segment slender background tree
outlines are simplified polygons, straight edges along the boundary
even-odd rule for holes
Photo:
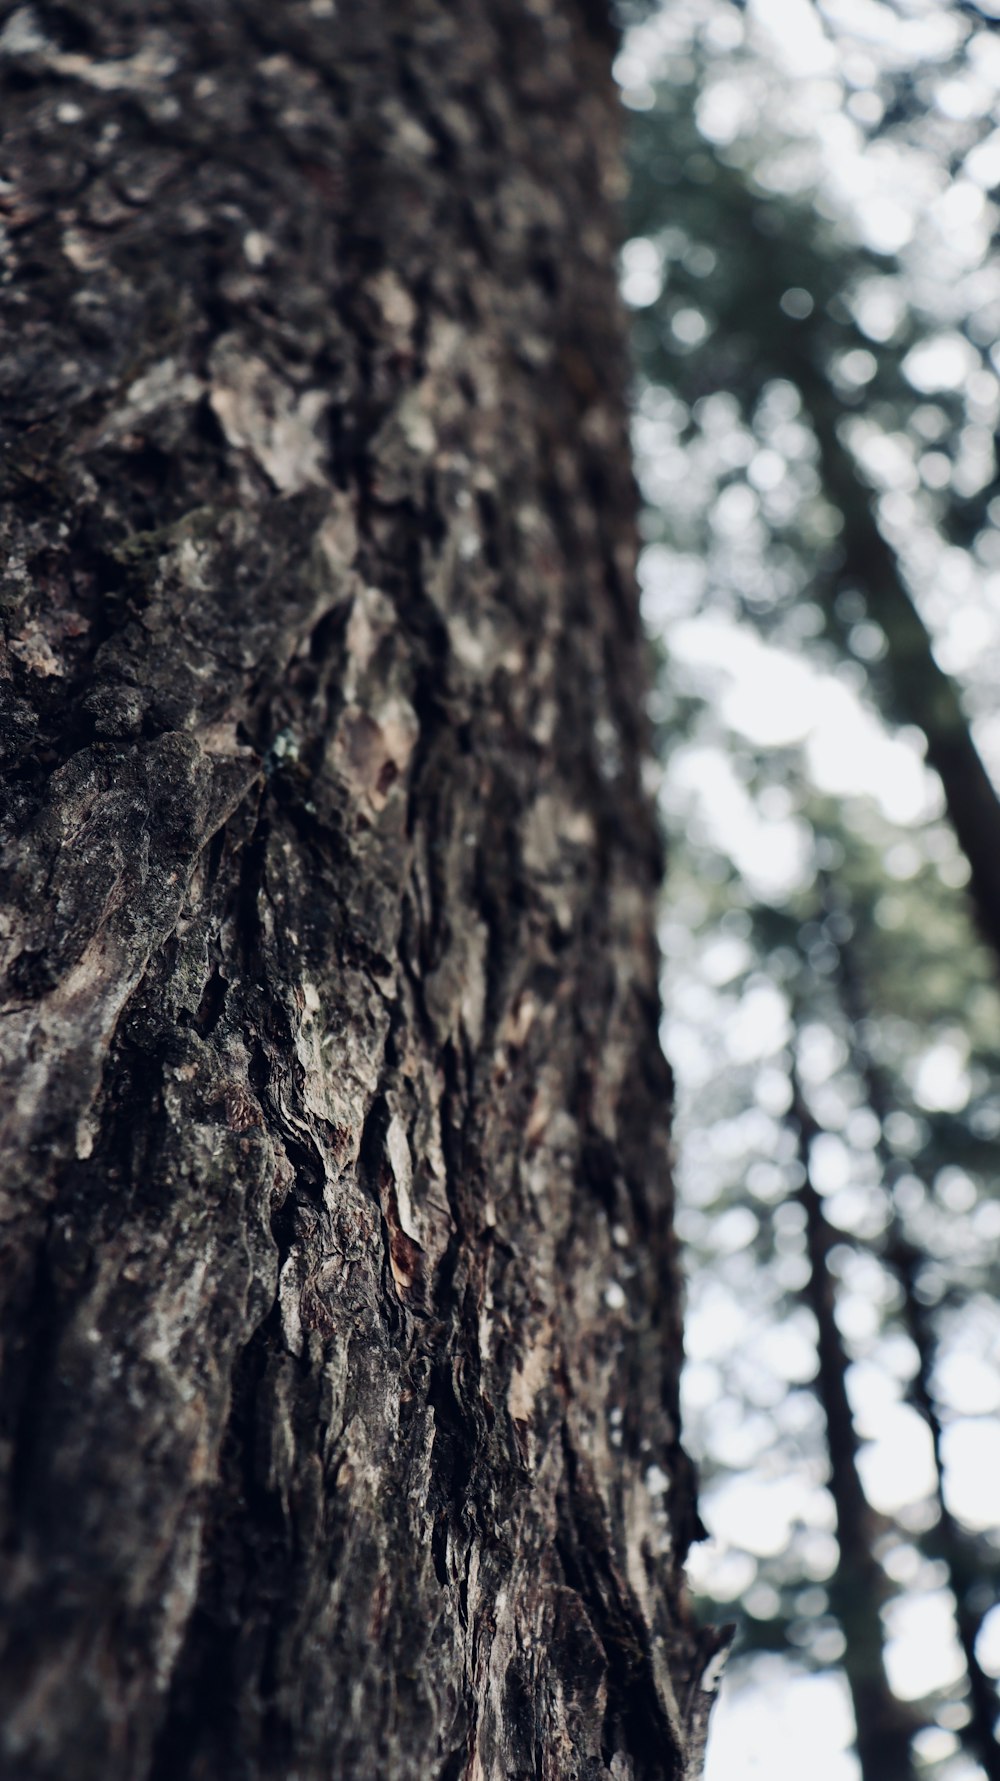
[[[997,1774],[1000,1522],[986,1481],[1000,1463],[996,1238],[1000,1229],[995,1143],[1000,1124],[998,1033],[998,528],[1000,55],[994,8],[915,0],[674,3],[644,12],[617,62],[632,124],[631,232],[623,257],[624,291],[635,312],[638,446],[647,506],[641,574],[647,618],[664,645],[657,706],[673,864],[662,931],[669,955],[668,1044],[681,1080],[682,1229],[693,1261],[687,1406],[706,1481],[705,1516],[719,1540],[695,1565],[707,1593],[744,1611],[730,1682],[734,1702],[770,1675],[759,1761],[788,1774],[968,1777]],[[745,1757],[750,1708],[733,1715],[710,1781]],[[791,1702],[806,1698],[796,1744]]]

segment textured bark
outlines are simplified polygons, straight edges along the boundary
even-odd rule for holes
[[[0,287],[6,531],[0,699],[7,837],[2,925],[3,1176],[0,1767],[19,1781],[258,1777],[677,1777],[697,1774],[718,1639],[691,1628],[679,1568],[698,1523],[678,1430],[679,1300],[667,1156],[670,1083],[657,1043],[656,833],[641,785],[643,665],[633,582],[633,501],[621,397],[625,368],[611,272],[618,135],[601,9],[547,0],[306,0],[68,4],[7,10],[0,40],[7,149],[0,192],[14,275]]]

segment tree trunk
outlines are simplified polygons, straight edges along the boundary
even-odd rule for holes
[[[893,1184],[903,1172],[914,1172],[930,1192],[933,1174],[918,1159],[898,1157],[886,1134],[895,1105],[890,1083],[864,1039],[872,1018],[863,978],[849,938],[854,926],[849,906],[841,900],[828,873],[821,877],[826,928],[836,952],[835,981],[846,1024],[850,1062],[879,1125],[875,1151],[882,1175],[888,1215],[882,1254],[897,1278],[902,1296],[901,1321],[918,1357],[910,1392],[911,1400],[926,1423],[932,1442],[937,1523],[924,1537],[923,1549],[943,1561],[954,1600],[956,1628],[965,1661],[969,1687],[969,1720],[958,1732],[972,1760],[980,1764],[988,1781],[1000,1781],[1000,1743],[995,1730],[1000,1712],[997,1687],[982,1667],[977,1652],[978,1639],[992,1599],[988,1576],[983,1576],[982,1554],[950,1510],[945,1484],[944,1426],[933,1382],[938,1346],[933,1314],[920,1297],[920,1276],[926,1257],[911,1241],[893,1195]]]
[[[831,1607],[844,1635],[845,1649],[842,1660],[854,1711],[858,1760],[862,1781],[915,1781],[917,1772],[911,1754],[911,1738],[921,1724],[912,1710],[893,1697],[886,1671],[881,1609],[889,1595],[888,1580],[875,1554],[875,1518],[865,1496],[858,1467],[860,1446],[847,1391],[849,1356],[837,1322],[835,1281],[828,1260],[838,1235],[828,1221],[812,1177],[812,1155],[819,1130],[804,1097],[796,1069],[792,1071],[789,1126],[796,1138],[803,1180],[795,1195],[805,1214],[805,1242],[810,1274],[801,1294],[816,1320],[818,1365],[814,1388],[824,1416],[829,1464],[829,1489],[834,1504],[839,1559],[829,1590]]]
[[[643,662],[633,582],[634,504],[622,403],[625,368],[612,274],[618,147],[607,28],[586,0],[285,0],[63,2],[9,11],[0,38],[7,158],[1,192],[14,274],[0,289],[7,523],[0,692],[7,845],[2,945],[3,1182],[0,1767],[17,1781],[314,1778],[674,1777],[697,1774],[718,1636],[693,1631],[679,1569],[699,1522],[678,1433],[679,1297],[667,1158],[670,1082],[657,1044],[656,832],[641,786]]]
[[[844,519],[838,543],[842,558],[831,594],[842,588],[861,592],[867,612],[885,634],[886,652],[877,672],[890,716],[923,732],[927,763],[939,777],[949,820],[969,868],[969,898],[978,929],[1000,964],[1000,796],[979,753],[957,684],[938,664],[930,635],[908,590],[896,552],[883,536],[873,509],[873,496],[838,429],[844,415],[825,376],[804,347],[789,352],[789,367],[802,394],[818,445],[822,484]]]

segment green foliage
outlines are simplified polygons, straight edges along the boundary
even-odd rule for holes
[[[997,1409],[981,1373],[999,1324],[1000,999],[997,955],[984,941],[1000,920],[963,804],[983,710],[1000,664],[998,501],[993,446],[1000,394],[991,348],[1000,323],[1000,266],[990,242],[990,133],[1000,112],[1000,62],[971,8],[904,8],[899,38],[873,49],[817,14],[859,153],[888,157],[926,183],[927,207],[892,248],[838,178],[835,130],[811,129],[802,103],[786,103],[788,70],[738,6],[676,4],[635,27],[619,70],[634,113],[624,292],[635,309],[636,447],[647,504],[644,602],[661,663],[654,713],[661,744],[671,875],[664,924],[668,1047],[681,1083],[682,1228],[692,1259],[688,1425],[702,1456],[707,1518],[723,1535],[695,1574],[716,1617],[742,1602],[741,1652],[783,1652],[820,1671],[843,1664],[857,1699],[865,1664],[847,1605],[875,1586],[888,1633],[918,1600],[948,1590],[965,1664],[960,1674],[946,1652],[913,1712],[921,1771],[950,1772],[957,1734],[989,1775],[997,1774],[975,1641],[1000,1579],[1000,1531],[948,1456]],[[814,1171],[832,1246],[826,1257],[868,1507],[862,1577],[832,1539],[837,1513],[815,1355],[816,1258],[805,1239],[802,1171]],[[821,766],[811,724],[763,710],[777,665],[787,677],[809,672],[820,702],[868,713],[873,756],[852,775]],[[911,1486],[887,1483],[882,1421],[919,1455]],[[928,248],[954,194],[968,233],[933,260]],[[891,787],[891,748],[919,790],[902,800]],[[957,648],[958,620],[990,641],[979,651]],[[984,836],[997,815],[989,788],[978,811]],[[962,1355],[982,1390],[961,1385]]]

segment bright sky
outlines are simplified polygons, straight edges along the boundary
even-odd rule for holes
[[[859,1781],[860,1770],[852,1751],[853,1725],[849,1694],[843,1680],[835,1675],[809,1676],[778,1657],[757,1659],[746,1687],[723,1691],[713,1711],[705,1781],[784,1781],[785,1776],[801,1781],[805,1772],[811,1781]]]

